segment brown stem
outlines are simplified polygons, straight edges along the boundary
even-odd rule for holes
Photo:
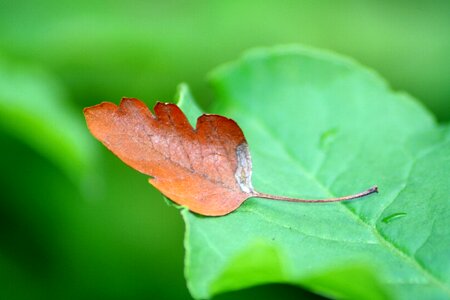
[[[335,202],[354,199],[363,197],[378,192],[378,186],[374,186],[369,189],[363,192],[357,194],[346,196],[336,198],[322,199],[307,199],[295,198],[280,196],[273,195],[262,193],[257,192],[255,191],[252,195],[252,197],[264,198],[265,199],[295,202],[318,203]]]

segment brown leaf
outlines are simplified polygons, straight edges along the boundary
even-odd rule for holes
[[[128,165],[143,173],[154,177],[148,181],[174,202],[186,206],[191,210],[204,215],[215,216],[226,214],[236,209],[253,191],[250,180],[251,172],[251,161],[246,140],[240,128],[233,120],[217,115],[204,115],[199,118],[195,130],[189,123],[182,111],[174,104],[156,103],[154,116],[145,104],[136,99],[123,99],[119,107],[111,103],[104,103],[85,109],[85,115],[89,129],[96,138]]]
[[[136,99],[124,98],[119,106],[106,102],[85,109],[84,113],[91,133],[124,162],[133,168],[152,177],[149,182],[174,202],[187,207],[192,211],[209,216],[218,216],[227,214],[235,210],[249,197],[254,197],[297,202],[330,202],[351,199],[369,194],[376,191],[376,187],[357,195],[325,200],[309,200],[269,195],[254,191],[251,181],[252,163],[247,143],[243,133],[235,121],[222,116],[205,114],[198,118],[196,128],[192,128],[183,112],[175,104],[156,103],[154,116],[144,103]]]

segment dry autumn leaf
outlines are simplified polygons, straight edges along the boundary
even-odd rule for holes
[[[251,182],[252,164],[248,145],[241,129],[233,120],[219,115],[206,114],[199,117],[195,129],[190,125],[185,115],[175,104],[157,103],[153,114],[144,103],[136,99],[124,98],[119,106],[106,102],[85,109],[84,112],[89,129],[94,136],[123,161],[133,168],[152,177],[149,182],[166,196],[178,204],[188,207],[191,211],[208,216],[219,216],[228,214],[238,208],[246,199],[253,197],[296,202],[333,202],[358,198],[376,192],[378,188],[374,187],[362,193],[343,197],[319,200],[310,200],[271,195],[258,192],[254,190]]]

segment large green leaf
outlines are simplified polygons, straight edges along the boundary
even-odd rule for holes
[[[299,285],[331,297],[358,299],[435,299],[450,298],[450,128],[437,126],[432,116],[417,102],[406,94],[392,92],[384,81],[375,74],[352,61],[330,54],[294,47],[254,51],[214,72],[211,77],[217,94],[216,105],[211,111],[233,118],[240,124],[248,140],[253,158],[253,181],[256,189],[263,192],[307,198],[323,198],[355,193],[377,184],[380,190],[378,195],[344,203],[304,204],[256,199],[247,200],[238,210],[224,217],[202,217],[185,210],[181,211],[187,226],[185,241],[186,253],[185,270],[189,288],[194,298],[207,298],[222,292],[270,282],[279,282]],[[189,93],[181,93],[181,105],[193,118]]]

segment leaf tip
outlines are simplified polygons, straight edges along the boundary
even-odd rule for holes
[[[100,103],[92,106],[86,107],[83,110],[83,112],[85,116],[91,115],[97,111],[104,110],[115,110],[117,107],[118,106],[113,103],[109,102],[102,102]]]
[[[143,102],[140,100],[135,98],[123,97],[122,98],[120,102],[119,107],[137,106],[138,107],[147,107],[144,102]]]

